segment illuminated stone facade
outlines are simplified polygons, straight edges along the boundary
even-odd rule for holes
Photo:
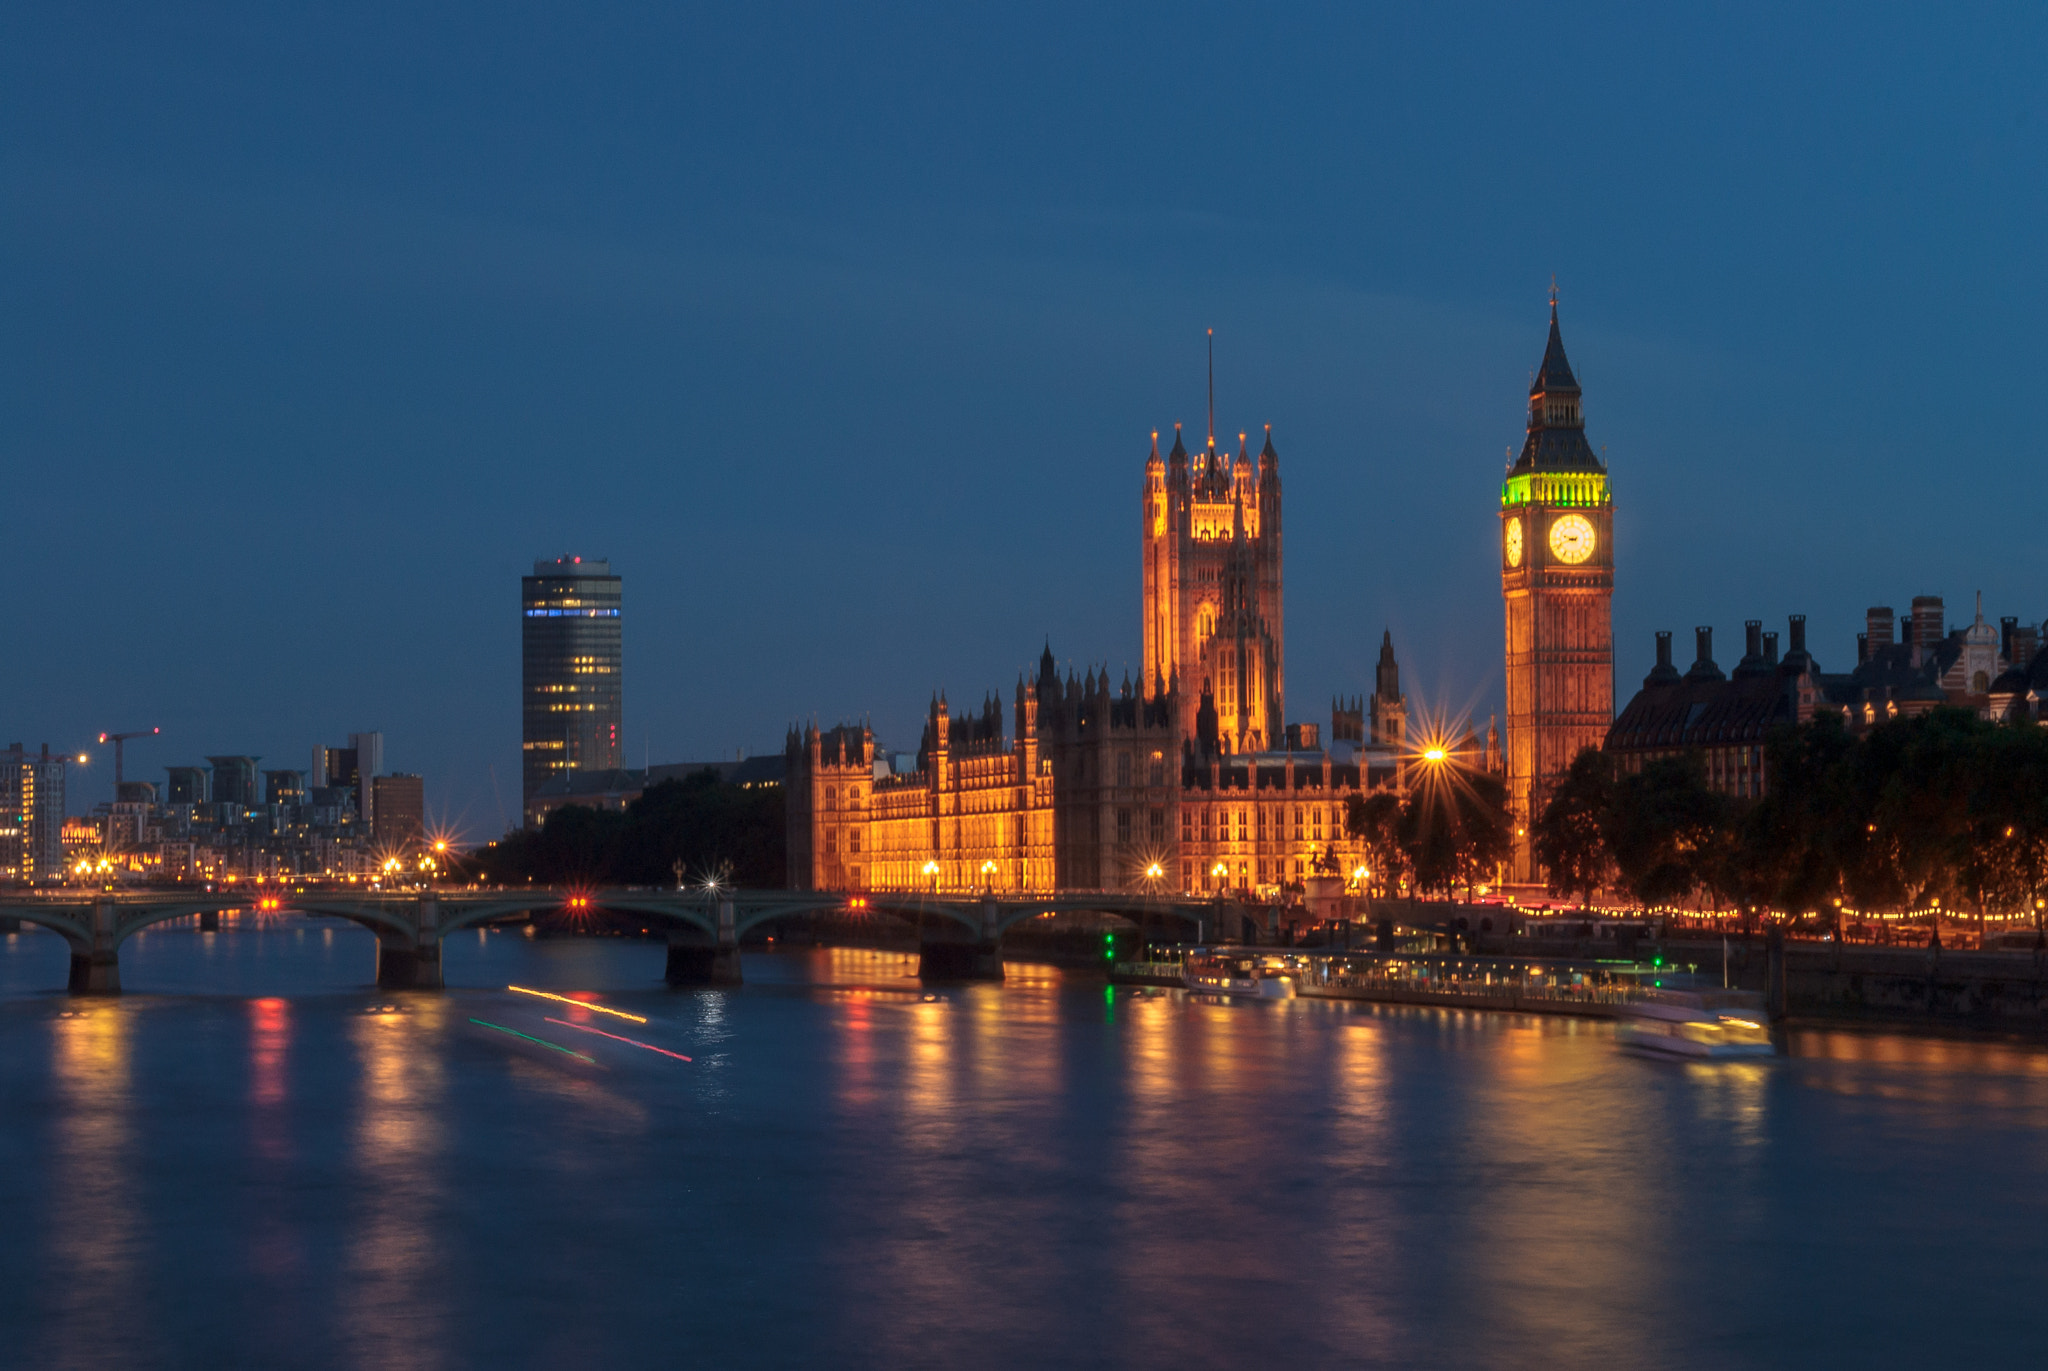
[[[1255,752],[1282,743],[1284,697],[1280,478],[1269,427],[1256,462],[1248,458],[1242,433],[1234,459],[1217,449],[1214,438],[1191,458],[1176,424],[1172,451],[1162,460],[1155,435],[1145,470],[1143,525],[1144,675],[1139,688],[1180,701],[1182,733],[1192,736],[1199,699],[1204,692],[1214,695],[1219,739],[1228,752]]]
[[[1526,442],[1518,460],[1506,471],[1501,490],[1501,572],[1505,614],[1506,778],[1517,838],[1508,879],[1523,882],[1539,880],[1528,837],[1530,822],[1580,749],[1601,746],[1615,717],[1611,601],[1613,588],[1612,507],[1605,467],[1586,440],[1580,390],[1565,357],[1553,298],[1547,350],[1530,392]]]
[[[1344,833],[1349,799],[1399,782],[1399,741],[1407,723],[1390,641],[1384,644],[1368,737],[1364,701],[1333,701],[1329,746],[1317,726],[1284,724],[1278,459],[1269,434],[1259,457],[1224,457],[1211,444],[1192,458],[1177,435],[1171,453],[1162,459],[1155,435],[1142,491],[1144,677],[1112,685],[1106,670],[1061,676],[1048,646],[1033,680],[1018,680],[1010,708],[991,695],[976,712],[955,719],[942,695],[930,704],[914,764],[901,769],[879,750],[866,726],[792,730],[787,740],[788,882],[794,888],[1022,892],[1106,889],[1245,893],[1270,898],[1320,872],[1350,877],[1363,863],[1362,847]]]

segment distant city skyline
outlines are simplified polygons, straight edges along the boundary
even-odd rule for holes
[[[905,18],[666,13],[545,27],[507,18],[486,64],[457,16],[403,15],[374,34],[311,12],[263,26],[116,5],[114,17],[47,10],[15,26],[0,104],[8,548],[36,576],[0,608],[0,634],[33,646],[0,703],[8,738],[95,758],[68,780],[74,810],[114,797],[101,731],[164,726],[129,774],[224,754],[289,760],[367,723],[471,840],[519,818],[518,637],[502,607],[514,570],[569,547],[612,558],[635,586],[622,756],[629,764],[772,749],[791,721],[873,717],[885,745],[910,746],[930,687],[1007,688],[1046,634],[1074,664],[1143,669],[1129,501],[1153,426],[1204,420],[1203,331],[1216,328],[1218,433],[1272,431],[1294,491],[1287,542],[1292,701],[1366,692],[1383,628],[1400,643],[1411,698],[1487,716],[1502,709],[1494,514],[1554,274],[1616,501],[1615,672],[1626,690],[1652,667],[1653,631],[1807,614],[1810,648],[1829,672],[1848,669],[1867,607],[1932,594],[2036,621],[2048,614],[2048,567],[2028,490],[2039,460],[2030,390],[2044,368],[2039,93],[2029,64],[2048,19],[2029,10],[1973,27],[1904,6],[1831,15],[1616,13],[1222,15],[1193,26],[1142,13],[961,16],[941,30]]]

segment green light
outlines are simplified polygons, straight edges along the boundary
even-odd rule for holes
[[[594,1065],[594,1058],[551,1042],[498,1025],[474,1018],[469,1018],[471,1023],[535,1043]]]
[[[1595,508],[1607,506],[1611,501],[1605,473],[1527,473],[1508,477],[1503,481],[1501,500],[1504,509],[1536,503],[1559,507]]]

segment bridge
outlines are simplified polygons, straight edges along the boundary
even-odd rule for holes
[[[857,910],[897,916],[920,934],[920,977],[941,980],[1001,980],[1000,938],[1006,928],[1049,913],[1107,913],[1145,923],[1172,920],[1191,928],[1197,939],[1213,936],[1234,941],[1244,933],[1247,907],[1228,900],[1159,896],[1125,891],[1065,892],[1040,897],[863,892],[856,896],[837,892],[641,889],[282,893],[275,887],[259,893],[147,892],[0,896],[0,917],[41,927],[63,935],[71,949],[69,988],[75,995],[120,993],[119,948],[127,938],[157,924],[198,915],[203,927],[217,927],[221,912],[263,910],[340,918],[367,927],[378,937],[377,983],[381,989],[441,989],[441,942],[459,930],[522,914],[572,909],[635,915],[667,930],[667,980],[672,986],[740,984],[740,939],[757,928],[781,920]]]

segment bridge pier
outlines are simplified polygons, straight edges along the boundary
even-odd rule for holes
[[[118,958],[117,906],[110,900],[94,900],[89,917],[90,945],[83,949],[74,943],[72,950],[68,989],[72,994],[117,994],[121,992]]]
[[[702,930],[685,925],[673,925],[669,934],[665,979],[669,985],[678,987],[735,986],[743,983],[740,952],[737,940],[734,902],[729,896],[718,900],[715,934],[707,936]]]
[[[377,984],[380,989],[399,990],[439,990],[444,988],[437,899],[431,892],[420,895],[415,909],[412,927],[405,929],[380,928],[378,932]]]
[[[921,921],[919,979],[938,981],[1002,981],[1005,975],[1000,948],[1000,910],[992,896],[981,901],[979,928],[971,930],[947,918],[931,925]]]

